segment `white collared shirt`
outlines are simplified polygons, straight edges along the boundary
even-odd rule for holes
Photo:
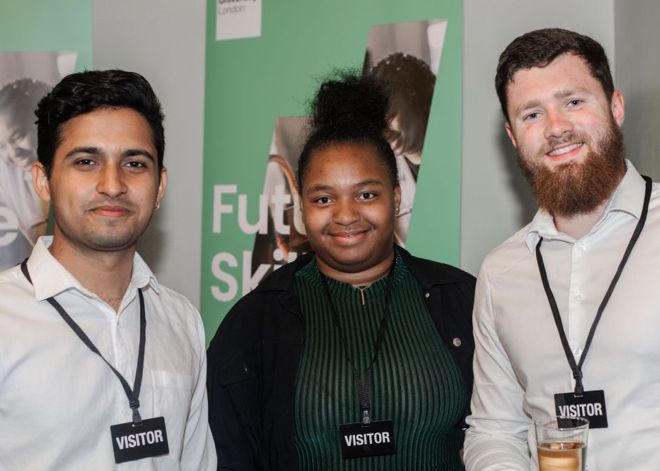
[[[534,250],[540,236],[544,238],[541,249],[549,280],[573,355],[579,361],[594,317],[621,260],[641,213],[646,183],[628,161],[627,172],[611,198],[602,217],[587,235],[577,240],[557,230],[549,213],[539,210],[531,223],[494,250],[484,261],[478,278],[474,312],[475,358],[474,363],[475,381],[465,446],[466,470],[471,471],[529,471],[532,452],[531,468],[535,469],[536,442],[531,417],[554,415],[554,394],[573,392],[574,382],[541,280]],[[582,369],[585,390],[604,390],[609,428],[589,430],[587,468],[592,471],[622,470],[657,471],[660,459],[660,186],[654,184],[646,223],[599,323]]]
[[[216,470],[215,450],[207,419],[205,343],[200,315],[184,297],[159,284],[143,260],[136,253],[131,281],[117,312],[93,293],[83,287],[48,251],[49,238],[40,238],[27,264],[34,286],[29,283],[18,266],[0,273],[0,470],[186,470]],[[124,389],[110,368],[82,342],[46,299],[53,296],[87,335],[102,354],[124,377],[132,388],[137,363],[139,336],[139,311],[138,287],[143,290],[146,318],[146,347],[139,409],[143,420],[164,415],[169,446],[169,455],[115,465],[109,426],[131,421],[132,415]]]

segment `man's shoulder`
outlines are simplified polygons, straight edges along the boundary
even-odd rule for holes
[[[163,306],[167,311],[167,316],[177,316],[184,320],[189,321],[200,317],[199,311],[197,309],[186,296],[168,287],[158,283],[158,297]]]
[[[0,300],[4,299],[1,293],[24,291],[27,289],[32,290],[31,286],[21,271],[20,264],[0,271]]]
[[[179,306],[186,307],[196,311],[196,309],[187,297],[181,293],[169,287],[159,283],[158,288],[160,291],[162,296],[166,297],[169,300],[176,303],[178,307]]]
[[[523,261],[529,261],[529,257],[533,255],[527,244],[527,239],[531,222],[513,234],[487,254],[481,265],[480,274],[487,272],[491,274],[504,273],[510,270]]]

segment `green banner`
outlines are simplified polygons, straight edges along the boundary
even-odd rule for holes
[[[296,233],[292,200],[269,189],[271,166],[279,161],[282,168],[295,167],[296,150],[301,138],[291,131],[303,122],[307,104],[321,80],[335,68],[354,68],[367,73],[397,50],[423,59],[436,75],[421,164],[415,172],[414,207],[405,239],[406,247],[417,255],[453,264],[459,262],[462,45],[462,2],[458,0],[364,0],[359,2],[344,0],[309,2],[298,0],[279,0],[275,2],[256,0],[215,0],[208,3],[207,28],[201,299],[201,310],[209,340],[228,309],[273,267],[296,255],[289,252]],[[258,237],[268,238],[262,233],[280,226],[292,231],[281,237],[271,238],[265,257],[257,259]],[[295,192],[286,178],[287,171],[283,170],[280,177],[289,191]],[[280,158],[280,148],[286,148],[290,155]]]
[[[69,51],[77,53],[76,70],[90,69],[92,65],[92,0],[59,0],[55,2],[48,0],[23,0],[19,1],[4,1],[2,5],[2,14],[0,18],[0,51]]]

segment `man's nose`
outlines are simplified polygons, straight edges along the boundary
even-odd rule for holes
[[[97,185],[97,191],[113,198],[126,192],[126,186],[123,179],[121,170],[118,166],[112,165],[105,165],[99,173],[99,177]]]
[[[573,123],[565,113],[560,110],[548,110],[546,116],[545,138],[560,138],[565,134],[573,130]]]

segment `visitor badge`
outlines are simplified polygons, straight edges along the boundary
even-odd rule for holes
[[[133,461],[168,454],[169,450],[164,417],[156,417],[136,423],[130,422],[110,426],[115,459],[117,464],[129,461]]]
[[[607,428],[608,426],[604,390],[594,390],[592,391],[584,391],[582,395],[577,395],[573,392],[559,394],[555,394],[555,405],[556,415],[566,417],[579,417],[589,420],[589,428]]]
[[[393,423],[390,419],[384,421],[374,421],[367,424],[361,423],[344,424],[340,426],[340,432],[342,451],[342,457],[345,459],[396,454],[393,430]]]

